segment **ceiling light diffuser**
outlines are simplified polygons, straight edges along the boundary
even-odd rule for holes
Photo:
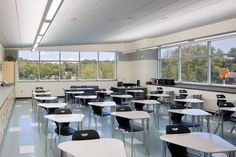
[[[52,21],[50,20],[52,20],[60,5],[62,1],[63,0],[53,0],[48,11],[47,15],[46,16],[46,20]]]
[[[44,22],[41,28],[39,35],[44,35],[47,29],[50,24],[49,22]]]
[[[40,43],[41,40],[43,36],[39,35],[36,40],[36,43]]]

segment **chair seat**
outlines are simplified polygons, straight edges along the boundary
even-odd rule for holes
[[[231,117],[228,121],[235,123],[236,123],[236,118],[235,117]]]
[[[145,130],[143,128],[137,125],[133,125],[133,132],[137,132]],[[125,127],[119,126],[120,129],[122,129],[127,132],[131,132],[131,127]]]
[[[108,112],[103,112],[102,115],[103,117],[110,116],[110,113]]]
[[[67,136],[73,135],[73,134],[76,130],[70,127],[65,127],[61,128],[61,130],[60,135]],[[56,128],[54,131],[55,131],[55,133],[59,134],[59,129]]]
[[[193,123],[192,122],[182,121],[179,123],[177,123],[186,127],[193,127]],[[201,125],[199,123],[195,123],[195,127],[199,127]]]

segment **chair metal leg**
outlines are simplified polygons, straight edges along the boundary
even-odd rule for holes
[[[234,125],[231,129],[230,131],[231,135],[234,130],[235,128],[236,130],[236,126]]]
[[[221,124],[219,123],[218,123],[214,131],[214,134],[216,134]]]

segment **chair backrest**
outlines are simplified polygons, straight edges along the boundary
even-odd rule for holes
[[[178,95],[177,97],[176,95],[176,99],[185,99],[186,97],[182,95]],[[176,101],[175,104],[180,104],[184,106],[186,103],[187,102]]]
[[[58,108],[60,109],[56,109],[54,113],[55,114],[72,114],[72,111],[70,109],[66,108]],[[65,127],[69,127],[69,123],[62,123],[61,128]],[[56,122],[57,128],[59,128],[58,122],[57,124]]]
[[[91,106],[93,110],[93,112],[95,115],[102,116],[102,107],[96,106],[91,105]],[[103,99],[99,99],[101,98],[97,99],[90,100],[90,102],[102,102],[105,100]]]
[[[37,87],[34,89],[43,89],[43,87]]]
[[[169,149],[172,156],[173,157],[185,157],[187,153],[187,148],[182,146],[177,145],[175,144],[167,143],[168,147],[168,149]],[[187,127],[180,125],[167,125],[166,128],[166,134],[177,134],[190,133],[190,131]]]
[[[183,114],[175,113],[170,113],[170,117],[173,123],[173,124],[177,124],[180,123],[183,116]],[[170,107],[170,109],[183,109],[186,107],[184,105],[177,103],[176,104],[172,104]]]
[[[217,106],[219,107],[221,103],[225,103],[227,100],[224,98],[226,98],[225,95],[221,94],[217,94],[216,96],[217,98]],[[225,99],[226,100],[221,100],[224,99]]]
[[[225,121],[229,120],[234,112],[235,111],[222,111],[224,110],[221,111],[223,115],[223,120]],[[235,107],[235,105],[231,102],[223,102],[225,103],[221,103],[220,102],[219,107]]]
[[[143,106],[146,104],[140,103],[134,103],[135,109],[138,111],[143,111]]]
[[[162,87],[157,87],[157,92],[158,94],[162,94],[164,92]]]
[[[72,140],[88,140],[99,139],[100,137],[97,131],[95,130],[77,130],[79,131],[75,131],[72,136]]]
[[[112,99],[117,105],[121,105],[122,103],[122,98],[114,97],[112,97]],[[118,95],[118,94],[117,93],[117,95]]]
[[[117,83],[117,87],[122,87],[123,86],[123,82],[122,81],[118,81]]]
[[[188,95],[188,94],[187,90],[179,90],[179,95],[185,97],[185,99]]]
[[[119,127],[120,128],[125,130],[129,130],[130,126],[130,124],[129,119],[121,117],[116,116],[116,119],[118,123]],[[116,112],[121,112],[132,111],[132,109],[128,106],[120,106],[122,107],[117,107],[116,110]]]

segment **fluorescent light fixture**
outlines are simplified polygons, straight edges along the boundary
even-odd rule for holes
[[[161,45],[161,47],[165,47],[174,46],[182,44],[188,43],[188,41],[181,41],[183,42],[178,42],[174,43]]]
[[[33,47],[34,48],[36,49],[37,48],[39,44],[37,43],[35,43]]]
[[[124,51],[123,53],[129,53],[136,52],[136,50],[132,50],[128,51]]]
[[[35,52],[36,48],[34,48],[30,51]]]
[[[41,28],[39,35],[44,35],[47,29],[50,24],[49,22],[44,22]]]
[[[150,50],[157,49],[159,47],[155,46],[153,47],[143,48],[139,49],[139,51]]]
[[[36,43],[40,43],[41,40],[43,36],[39,35],[36,40]]]
[[[200,38],[193,40],[196,41],[200,41],[212,39],[217,38],[228,36],[232,35],[236,35],[236,32],[232,32],[232,33],[223,34],[212,36]]]
[[[47,20],[51,21],[52,20],[60,5],[62,1],[63,0],[53,0],[51,4],[47,14],[46,19]]]

